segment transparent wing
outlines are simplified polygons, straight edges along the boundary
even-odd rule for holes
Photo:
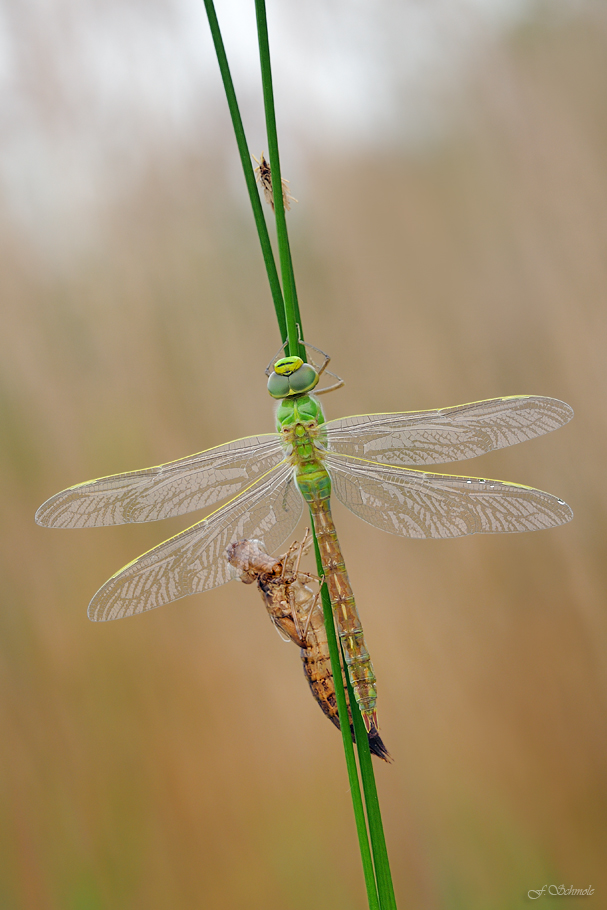
[[[417,465],[436,464],[467,459],[542,435],[567,423],[574,414],[570,406],[556,399],[533,396],[515,396],[470,403],[440,410],[355,416],[331,421],[323,426],[330,451],[393,465]]]
[[[88,611],[89,618],[96,621],[119,619],[152,609],[191,594],[208,590],[225,583],[233,577],[224,554],[227,544],[243,538],[261,538],[270,552],[279,547],[294,529],[302,510],[302,498],[292,477],[292,467],[286,462],[266,474],[241,494],[202,521],[164,542],[131,562],[106,582],[91,600]]]
[[[155,520],[178,515],[209,506],[235,495],[240,489],[254,481],[285,459],[277,433],[240,439],[169,463],[145,469],[108,476],[76,485],[54,495],[39,508],[35,516],[38,524],[55,528],[85,528]]]
[[[555,496],[533,488],[499,481],[430,473],[410,469],[394,468],[339,455],[327,455],[325,463],[330,472],[335,495],[344,505],[361,518],[374,526],[390,533],[417,538],[446,538],[478,533],[493,533],[537,530],[557,526],[571,520],[573,513],[569,506]]]

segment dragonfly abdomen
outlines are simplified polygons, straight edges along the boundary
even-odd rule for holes
[[[321,610],[317,609],[312,613],[307,634],[305,647],[300,650],[305,675],[313,695],[327,718],[340,730],[340,725],[335,688],[326,634]],[[386,761],[390,762],[390,756],[377,730],[377,726],[372,726],[368,733],[368,740],[371,753]],[[355,735],[352,721],[350,705],[346,694],[351,733],[355,741]]]
[[[299,559],[305,547],[305,539],[303,544],[293,544],[285,555],[277,558],[269,556],[258,541],[242,540],[229,546],[226,552],[226,558],[237,572],[238,577],[245,583],[256,581],[271,619],[283,637],[292,641],[299,646],[304,672],[312,693],[326,717],[340,730],[340,724],[331,663],[322,609],[318,603],[318,598],[304,582],[312,577],[297,571]],[[391,759],[377,731],[374,727],[368,734],[370,752],[386,761]],[[348,701],[348,717],[352,735],[355,740],[350,706]]]
[[[310,506],[324,574],[339,637],[342,643],[346,664],[356,699],[360,707],[367,732],[377,731],[377,719],[375,707],[377,698],[376,678],[365,641],[362,626],[338,540],[330,509],[330,478],[325,469],[319,465],[316,470],[298,473],[297,482],[302,494]]]
[[[316,443],[318,423],[298,421],[282,428],[286,443],[292,446],[291,461],[295,468],[296,483],[311,512],[319,548],[325,581],[329,594],[338,634],[341,641],[348,674],[368,733],[377,732],[376,702],[377,698],[376,678],[365,642],[361,623],[338,540],[330,509],[331,478],[323,463],[324,452]]]

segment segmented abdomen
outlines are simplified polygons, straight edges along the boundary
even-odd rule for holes
[[[229,546],[226,555],[228,560],[237,571],[241,580],[249,583],[256,581],[271,619],[284,637],[289,639],[299,646],[304,672],[312,693],[323,712],[339,730],[340,728],[334,682],[322,609],[312,590],[305,583],[309,576],[294,571],[294,567],[303,546],[295,543],[284,556],[279,558],[270,557],[257,541],[243,540]],[[368,734],[370,752],[389,762],[389,755],[376,729],[372,729]],[[351,731],[354,738],[349,705],[348,706]]]
[[[313,695],[323,712],[339,730],[340,726],[334,681],[322,611],[316,607],[312,614],[305,643],[300,652],[303,664],[303,669]],[[386,761],[390,761],[390,756],[375,726],[368,731],[370,752]],[[352,737],[355,738],[349,702],[348,703],[348,713]],[[346,690],[346,699],[348,702],[348,695]]]
[[[349,676],[367,731],[377,730],[376,702],[377,696],[375,674],[365,642],[362,626],[339,544],[330,509],[330,477],[322,466],[318,465],[311,469],[298,471],[296,477],[298,486],[311,511],[326,583],[330,598],[337,631],[341,641]]]

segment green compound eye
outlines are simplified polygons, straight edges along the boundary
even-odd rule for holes
[[[280,399],[286,398],[289,394],[290,391],[289,380],[286,376],[280,375],[274,372],[270,376],[268,382],[267,387],[270,394],[273,398]]]
[[[319,375],[313,367],[306,363],[300,366],[289,378],[289,382],[291,390],[291,394],[300,394],[311,390],[319,383]]]
[[[284,399],[294,396],[302,395],[311,390],[319,383],[319,375],[314,368],[297,357],[289,357],[276,362],[274,371],[269,378],[267,387],[271,397],[278,399]]]

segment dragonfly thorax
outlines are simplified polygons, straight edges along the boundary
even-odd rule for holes
[[[277,432],[282,432],[285,428],[289,428],[299,424],[309,429],[311,429],[325,423],[325,418],[321,405],[314,397],[307,395],[283,398],[277,410]]]
[[[283,445],[288,452],[294,465],[320,461],[321,451],[325,449],[322,429],[325,419],[320,403],[312,397],[306,395],[296,398],[287,398],[282,401],[277,412],[277,429],[282,439]]]

